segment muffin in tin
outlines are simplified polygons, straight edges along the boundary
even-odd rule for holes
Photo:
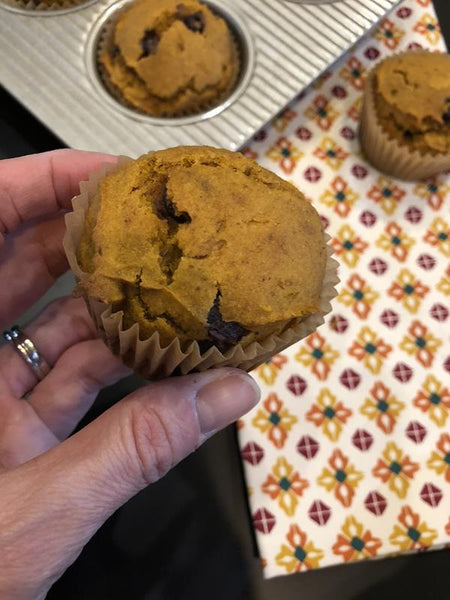
[[[240,68],[239,53],[232,33],[226,21],[220,16],[214,14],[208,6],[196,0],[137,0],[121,12],[116,19],[104,33],[104,38],[100,44],[99,60],[101,72],[106,83],[121,101],[143,113],[156,117],[167,117],[197,114],[217,105],[231,93],[237,80]]]

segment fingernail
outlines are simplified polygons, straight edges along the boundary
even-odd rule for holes
[[[260,398],[260,391],[254,380],[242,371],[242,374],[237,373],[212,381],[199,390],[196,401],[197,410],[200,427],[203,434],[209,434],[221,429],[235,421],[254,407]]]

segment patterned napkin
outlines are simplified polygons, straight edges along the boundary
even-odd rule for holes
[[[388,178],[370,167],[360,155],[357,132],[363,82],[367,72],[379,59],[391,53],[420,46],[436,50],[445,50],[431,0],[405,0],[354,50],[256,136],[244,153],[297,185],[314,203],[326,224],[340,265],[341,284],[332,314],[318,331],[253,372],[262,388],[262,403],[239,423],[239,436],[255,530],[266,577],[271,577],[345,562],[441,546],[450,542],[450,177],[444,175],[425,182],[409,184]]]

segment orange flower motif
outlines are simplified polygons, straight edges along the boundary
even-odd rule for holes
[[[381,382],[376,382],[370,391],[371,397],[366,399],[364,404],[359,411],[371,420],[375,420],[377,426],[385,433],[392,433],[396,424],[396,420],[406,405],[402,402],[398,401],[392,394],[389,389]]]
[[[447,433],[443,433],[440,437],[437,443],[437,452],[433,451],[427,463],[427,466],[439,475],[444,475],[446,481],[450,484],[450,435]]]
[[[433,375],[428,375],[425,381],[413,401],[414,405],[428,415],[433,422],[440,427],[445,426],[450,412],[450,389],[446,387]]]
[[[439,291],[446,295],[450,295],[450,263],[446,270],[445,274],[446,275],[441,278],[436,287]]]
[[[411,313],[413,314],[417,313],[422,300],[430,290],[430,288],[423,284],[407,269],[402,269],[399,274],[396,281],[393,282],[387,293],[390,296],[401,302],[404,307]]]
[[[335,498],[345,507],[349,507],[352,503],[353,498],[355,494],[355,490],[363,478],[363,473],[357,471],[353,465],[349,464],[348,458],[337,448],[333,453],[328,461],[331,469],[325,467],[316,482],[325,488],[329,492],[334,491]]]
[[[318,95],[313,101],[311,105],[304,111],[304,115],[308,118],[313,120],[323,131],[328,131],[339,114],[330,104],[328,99],[322,95]]]
[[[301,478],[299,474],[294,468],[284,457],[280,457],[272,468],[273,473],[269,474],[262,486],[262,491],[270,496],[273,500],[278,499],[279,506],[285,512],[287,516],[294,516],[298,503],[298,499],[309,485],[308,481]]]
[[[441,217],[437,217],[434,221],[424,237],[424,241],[435,247],[446,257],[450,257],[450,224],[444,221]]]
[[[437,532],[429,528],[426,523],[420,521],[420,516],[416,513],[408,506],[404,506],[399,514],[398,519],[402,527],[395,525],[392,533],[389,538],[391,544],[398,547],[403,552],[432,546],[437,536]]]
[[[431,0],[416,0],[419,5],[423,7],[427,7],[430,6],[431,2]]]
[[[311,85],[312,88],[316,90],[320,90],[329,79],[330,79],[333,74],[331,71],[326,71],[320,75]]]
[[[381,206],[381,207],[386,214],[390,215],[394,213],[400,200],[404,197],[406,192],[396,185],[395,185],[394,181],[384,176],[380,176],[377,181],[376,185],[372,186],[368,193],[368,197]]]
[[[258,153],[254,151],[249,147],[244,147],[240,152],[246,157],[255,160],[259,157]]]
[[[338,535],[335,543],[332,548],[334,554],[342,556],[344,562],[348,562],[364,558],[372,558],[376,556],[378,550],[382,545],[381,539],[372,536],[370,530],[364,530],[363,524],[357,521],[354,516],[348,516],[341,529],[342,533]]]
[[[338,176],[331,183],[331,190],[326,190],[320,198],[320,201],[333,209],[335,213],[342,217],[346,217],[349,213],[354,203],[359,199],[359,195],[353,191],[342,177]]]
[[[446,196],[450,190],[450,186],[446,184],[441,180],[435,177],[433,177],[426,181],[418,184],[414,187],[413,192],[422,199],[427,201],[427,205],[434,210],[439,210]]]
[[[402,450],[396,446],[395,442],[389,442],[382,454],[383,459],[379,459],[372,472],[374,476],[379,478],[384,483],[388,483],[389,489],[393,492],[400,498],[405,498],[410,484],[409,480],[413,479],[415,474],[420,469],[419,464],[412,461],[408,455],[404,455]]]
[[[376,31],[374,37],[376,39],[383,42],[385,46],[391,50],[396,49],[405,32],[395,27],[394,23],[386,18],[381,21],[379,28]]]
[[[417,360],[425,367],[430,367],[433,362],[435,353],[442,344],[442,341],[434,337],[428,330],[426,326],[421,324],[418,320],[414,320],[411,324],[408,330],[409,335],[404,336],[403,340],[400,342],[399,347],[410,355],[414,355]]]
[[[340,75],[344,80],[349,82],[352,87],[359,91],[362,91],[364,87],[365,76],[366,72],[364,69],[363,65],[357,58],[353,56],[349,60],[344,68],[340,71]]]
[[[450,519],[449,517],[449,521],[446,526],[445,531],[447,535],[450,535]]]
[[[336,397],[326,388],[321,390],[317,399],[317,403],[312,405],[306,416],[306,420],[314,423],[316,427],[321,427],[324,434],[332,441],[337,441],[342,431],[342,425],[346,423],[348,419],[352,414],[352,411],[346,407],[341,401],[337,401]]]
[[[289,545],[282,544],[280,551],[276,557],[276,564],[285,568],[287,573],[299,572],[303,570],[310,570],[320,567],[320,562],[324,557],[323,551],[315,547],[313,542],[307,540],[307,535],[300,529],[298,525],[291,525],[288,533],[286,537]]]
[[[348,351],[349,354],[358,360],[363,362],[364,366],[373,374],[378,374],[382,367],[384,360],[393,349],[391,345],[387,344],[372,330],[366,326],[361,329],[357,339]]]
[[[385,231],[376,242],[376,246],[388,252],[400,262],[404,262],[408,255],[410,249],[415,244],[415,240],[406,235],[400,226],[393,222],[391,222],[386,226]]]
[[[435,17],[430,14],[426,13],[422,17],[415,25],[413,30],[425,36],[425,37],[430,44],[435,45],[439,42],[441,35],[440,25],[439,24]]]
[[[277,141],[274,146],[269,149],[266,153],[267,157],[278,163],[283,172],[290,175],[294,170],[299,160],[303,157],[304,153],[299,150],[287,137],[280,137]]]
[[[354,102],[351,106],[349,110],[347,112],[347,116],[357,123],[360,121],[362,104],[362,96],[359,96]]]
[[[275,393],[271,393],[263,403],[263,409],[259,408],[257,413],[252,421],[252,425],[258,429],[264,434],[268,433],[268,439],[273,443],[276,448],[282,448],[288,436],[288,432],[292,429],[293,426],[298,420],[296,416],[291,414],[286,408],[283,408],[283,404]]]
[[[314,150],[313,154],[320,159],[325,161],[328,166],[334,170],[338,170],[349,155],[349,153],[345,152],[343,148],[338,145],[331,137],[325,136],[320,145]]]
[[[256,370],[257,375],[268,385],[272,385],[275,381],[278,375],[279,370],[288,362],[287,358],[281,354],[276,354],[278,355],[273,356],[271,360],[258,367]]]
[[[338,231],[336,238],[333,238],[331,242],[337,256],[340,256],[345,264],[350,267],[356,267],[361,255],[367,249],[368,244],[361,239],[349,225],[345,224]]]
[[[305,340],[304,344],[300,346],[299,350],[294,358],[306,367],[311,367],[311,371],[319,380],[324,381],[327,379],[331,366],[339,356],[339,352],[333,349],[318,332],[314,332]]]
[[[272,125],[274,129],[281,133],[284,132],[288,124],[297,116],[297,112],[288,107],[284,110],[272,121]]]
[[[380,295],[372,289],[359,275],[354,273],[350,277],[346,285],[340,293],[337,299],[347,307],[351,307],[353,312],[361,319],[367,318],[375,301]]]

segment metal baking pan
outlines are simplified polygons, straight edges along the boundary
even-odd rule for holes
[[[0,0],[0,83],[6,88],[70,147],[137,156],[147,151],[182,144],[207,144],[234,150],[240,147],[294,97],[374,26],[400,0],[339,0],[335,3],[318,5],[297,4],[280,0],[209,0],[209,4],[228,20],[241,44],[243,63],[241,78],[232,96],[221,106],[203,115],[179,119],[153,119],[122,106],[110,96],[99,79],[95,59],[96,41],[104,21],[127,0],[101,0],[58,11],[18,10]]]

